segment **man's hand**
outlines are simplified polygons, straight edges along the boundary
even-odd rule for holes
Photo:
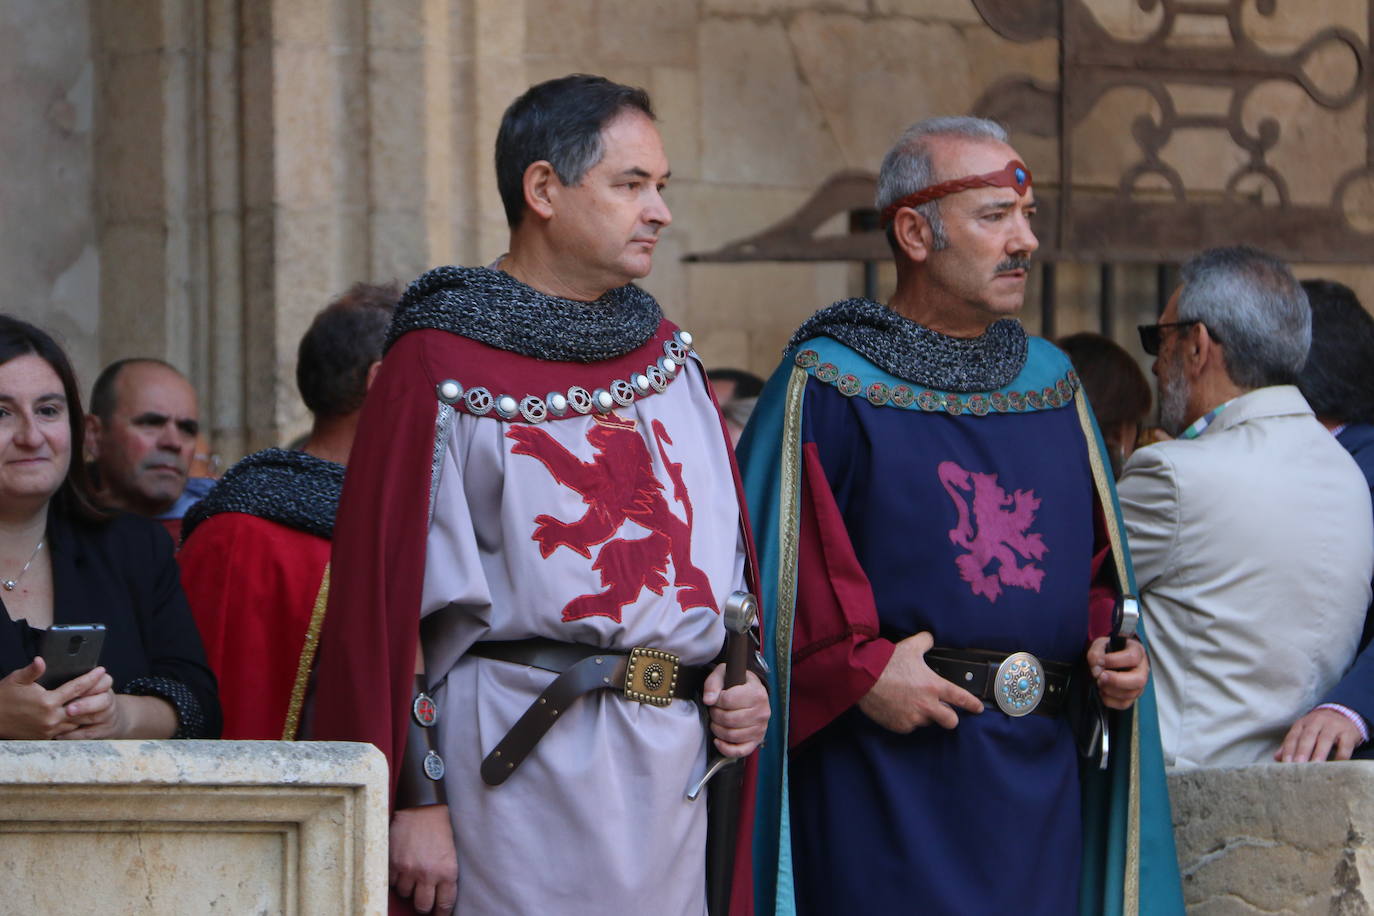
[[[45,662],[40,656],[23,668],[15,670],[0,680],[0,737],[11,739],[52,739],[73,731],[82,723],[69,717],[67,704],[87,695],[104,693],[111,689],[112,679],[101,666],[52,690],[47,690],[35,683],[45,670]]]
[[[456,902],[458,868],[448,805],[429,805],[397,810],[392,818],[390,838],[390,881],[399,896],[411,899],[417,912],[445,914],[452,912]]]
[[[711,729],[716,749],[725,757],[745,757],[754,751],[765,736],[770,713],[770,701],[766,690],[753,671],[747,672],[745,683],[723,690],[725,664],[716,665],[704,684],[702,701],[710,710]]]
[[[893,655],[876,683],[859,702],[859,707],[871,720],[892,731],[904,734],[933,723],[951,730],[958,725],[959,719],[954,706],[972,713],[981,713],[984,708],[982,702],[967,691],[937,674],[926,663],[923,656],[933,645],[933,636],[928,632],[922,632],[898,642]]]
[[[1287,763],[1317,762],[1328,760],[1348,760],[1363,740],[1358,727],[1350,719],[1333,709],[1314,709],[1295,722],[1288,732],[1281,746],[1274,754],[1275,761]]]
[[[1100,637],[1092,642],[1087,653],[1087,661],[1104,705],[1110,708],[1120,710],[1129,709],[1143,692],[1148,681],[1149,669],[1148,657],[1142,644],[1134,638],[1127,639],[1125,648],[1117,652],[1108,652],[1109,637]]]

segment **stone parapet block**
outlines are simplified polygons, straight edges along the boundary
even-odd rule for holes
[[[1260,764],[1247,767],[1177,770],[1168,775],[1185,901],[1191,916],[1230,916],[1236,914],[1358,914],[1374,910],[1374,762],[1356,761],[1298,765]]]
[[[385,759],[376,748],[364,744],[311,742],[127,741],[50,742],[0,741],[0,897],[5,911],[51,914],[124,913],[157,914],[261,913],[292,914],[384,914],[387,900],[388,783]]]

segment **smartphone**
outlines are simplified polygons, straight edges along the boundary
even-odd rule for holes
[[[74,624],[70,625],[55,625],[46,631],[42,639],[40,653],[46,664],[45,673],[38,679],[38,684],[46,689],[53,689],[76,677],[91,671],[98,664],[106,629],[103,624]]]

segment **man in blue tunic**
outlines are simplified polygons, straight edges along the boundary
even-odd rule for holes
[[[1029,223],[1036,207],[1029,173],[997,124],[972,118],[938,118],[910,127],[881,165],[877,202],[895,256],[898,282],[889,304],[850,298],[821,311],[802,326],[765,391],[741,447],[774,625],[765,643],[784,715],[774,716],[761,785],[755,856],[760,913],[845,913],[1182,913],[1146,653],[1135,638],[1108,650],[1114,610],[1133,587],[1105,452],[1071,364],[1052,344],[1027,336],[1016,320],[1036,239]],[[1077,692],[1091,680],[1111,713],[1109,771],[1080,758],[1066,709],[1072,677]]]

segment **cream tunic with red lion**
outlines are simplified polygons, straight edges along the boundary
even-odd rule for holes
[[[536,424],[441,406],[432,472],[432,514],[425,545],[421,635],[432,692],[440,708],[439,730],[459,860],[458,912],[594,914],[635,911],[651,904],[655,913],[704,914],[705,803],[688,802],[683,793],[704,772],[708,737],[698,705],[679,701],[663,708],[637,704],[605,690],[578,699],[503,785],[487,787],[477,774],[482,760],[554,677],[548,671],[463,655],[475,641],[537,637],[621,649],[644,646],[669,650],[690,666],[707,664],[719,653],[725,635],[718,608],[730,592],[743,586],[744,555],[735,483],[719,416],[694,357],[659,391],[604,412],[595,409]],[[641,373],[663,356],[664,335],[637,352]],[[474,377],[466,365],[454,365],[452,380]],[[402,338],[401,346],[441,331],[420,331]]]

